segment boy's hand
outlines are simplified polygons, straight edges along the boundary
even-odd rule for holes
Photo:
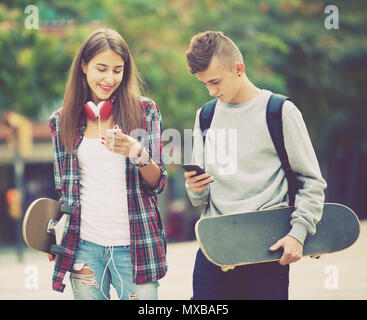
[[[279,249],[279,248],[283,248],[283,254],[279,262],[281,265],[285,265],[296,262],[297,261],[301,259],[303,255],[303,246],[299,241],[294,238],[290,236],[285,236],[274,244],[268,249],[271,251],[275,251]]]
[[[202,174],[194,177],[196,173],[196,171],[191,171],[183,173],[185,178],[186,178],[186,182],[189,186],[191,190],[198,193],[202,191],[208,187],[210,183],[214,182],[214,177],[211,176],[207,173]]]

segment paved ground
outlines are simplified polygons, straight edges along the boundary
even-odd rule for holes
[[[327,299],[350,299],[367,300],[367,221],[362,221],[360,237],[353,246],[344,251],[324,256],[318,260],[306,258],[292,265],[290,277],[291,282],[290,289],[290,299],[322,300]],[[18,262],[15,248],[0,248],[0,300],[18,299],[46,299],[50,300],[57,299],[72,299],[72,294],[68,283],[64,294],[53,292],[50,287],[53,266],[48,260],[46,256],[33,250],[24,250],[23,262]],[[191,276],[195,254],[198,247],[197,242],[172,243],[168,245],[168,258],[169,270],[166,277],[161,280],[159,291],[160,299],[169,300],[188,300],[191,296]],[[116,293],[111,295],[116,298]]]

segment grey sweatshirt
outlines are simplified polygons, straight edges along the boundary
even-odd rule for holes
[[[196,115],[192,163],[201,165],[215,180],[208,188],[199,193],[193,192],[186,183],[186,189],[193,206],[206,206],[209,201],[209,206],[203,209],[202,216],[212,216],[222,214],[240,213],[284,206],[288,206],[288,184],[277,153],[273,144],[266,122],[266,108],[271,92],[267,90],[262,90],[259,94],[249,101],[235,105],[218,101],[210,128],[208,132],[204,147],[199,122],[200,108]],[[324,191],[326,183],[321,174],[316,156],[300,111],[291,101],[285,101],[282,112],[284,140],[291,167],[302,186],[295,197],[295,210],[292,215],[291,224],[289,235],[303,243],[308,233],[314,234],[316,230],[316,224],[321,219],[324,200]]]

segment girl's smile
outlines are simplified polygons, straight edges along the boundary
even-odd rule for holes
[[[112,90],[113,88],[113,86],[109,86],[98,84],[101,89],[106,92],[108,92]]]

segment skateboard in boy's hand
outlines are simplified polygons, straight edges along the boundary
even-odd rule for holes
[[[294,211],[294,207],[277,208],[245,213],[223,215],[212,217],[203,217],[196,224],[195,228],[196,236],[202,251],[208,260],[226,270],[232,269],[237,266],[256,263],[278,261],[282,258],[282,250],[269,250],[279,240],[286,236],[290,230],[291,213]],[[318,256],[343,250],[349,247],[357,240],[360,230],[360,226],[358,218],[352,210],[344,205],[332,203],[325,203],[322,218],[317,225],[315,234],[307,236],[303,246],[303,256]]]

